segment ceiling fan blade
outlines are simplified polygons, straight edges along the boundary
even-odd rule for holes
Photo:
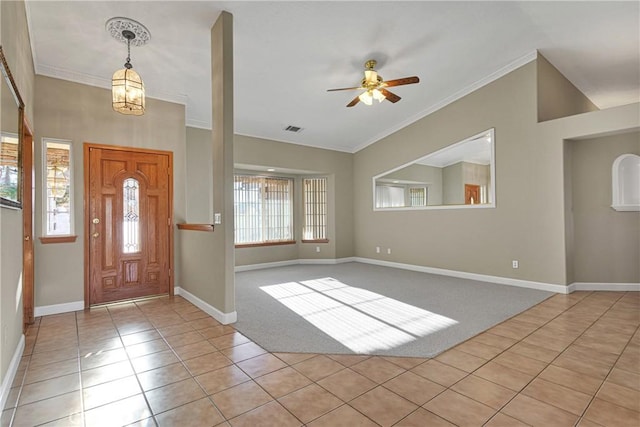
[[[359,96],[356,96],[348,105],[347,103],[347,107],[352,107],[354,106],[360,101]]]
[[[393,103],[399,102],[398,101],[402,98],[397,95],[383,88],[379,88],[380,92],[384,95],[387,100]]]
[[[384,82],[384,86],[389,87],[418,83],[419,83],[419,79],[416,75],[411,77],[407,77],[393,80],[391,80]]]
[[[360,89],[364,89],[366,88],[358,87],[348,87],[350,88],[345,88],[329,89],[326,91],[336,91],[353,90]]]

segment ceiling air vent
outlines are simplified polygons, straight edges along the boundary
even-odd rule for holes
[[[300,133],[303,129],[301,127],[290,125],[289,125],[283,130],[296,133]]]

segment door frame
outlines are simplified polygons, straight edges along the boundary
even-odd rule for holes
[[[474,190],[477,190],[478,200],[480,200],[480,192],[481,190],[480,185],[474,184],[470,184],[464,183],[465,188],[464,195],[465,200],[465,204],[471,204],[469,200],[467,198],[468,193],[468,189],[471,188]],[[472,203],[475,204],[480,204],[482,203],[478,201],[477,203]]]
[[[23,228],[23,267],[22,284],[23,306],[23,329],[26,330],[26,325],[34,323],[34,278],[35,274],[33,233],[34,229],[34,200],[35,194],[34,183],[35,181],[34,176],[35,172],[33,132],[26,117],[23,116],[21,126],[22,142],[22,160],[23,164],[22,173],[22,189],[23,193],[22,200]]]
[[[92,148],[104,149],[118,151],[163,155],[167,155],[169,160],[168,170],[169,174],[168,202],[169,226],[169,295],[174,296],[174,243],[173,220],[173,152],[169,151],[149,149],[135,147],[121,146],[84,142],[83,147],[84,189],[83,202],[84,222],[83,220],[84,236],[84,301],[85,309],[90,307],[90,204],[90,164],[89,153]]]

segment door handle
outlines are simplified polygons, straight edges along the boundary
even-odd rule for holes
[[[25,241],[29,241],[30,240],[30,236],[28,235],[26,236],[25,237]]]
[[[92,220],[93,224],[98,224],[100,221],[100,219],[98,218],[93,218]]]
[[[99,237],[99,233],[98,232],[94,232],[92,236],[95,238]]]

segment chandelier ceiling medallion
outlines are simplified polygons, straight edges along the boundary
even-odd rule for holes
[[[115,17],[107,21],[106,25],[106,29],[112,37],[119,41],[127,44],[127,57],[124,65],[124,69],[117,70],[113,75],[112,80],[112,108],[117,112],[128,115],[143,115],[145,110],[145,93],[144,84],[138,73],[134,71],[130,59],[130,49],[131,45],[138,47],[145,45],[150,39],[150,33],[146,27],[137,21],[128,18],[120,17]]]

